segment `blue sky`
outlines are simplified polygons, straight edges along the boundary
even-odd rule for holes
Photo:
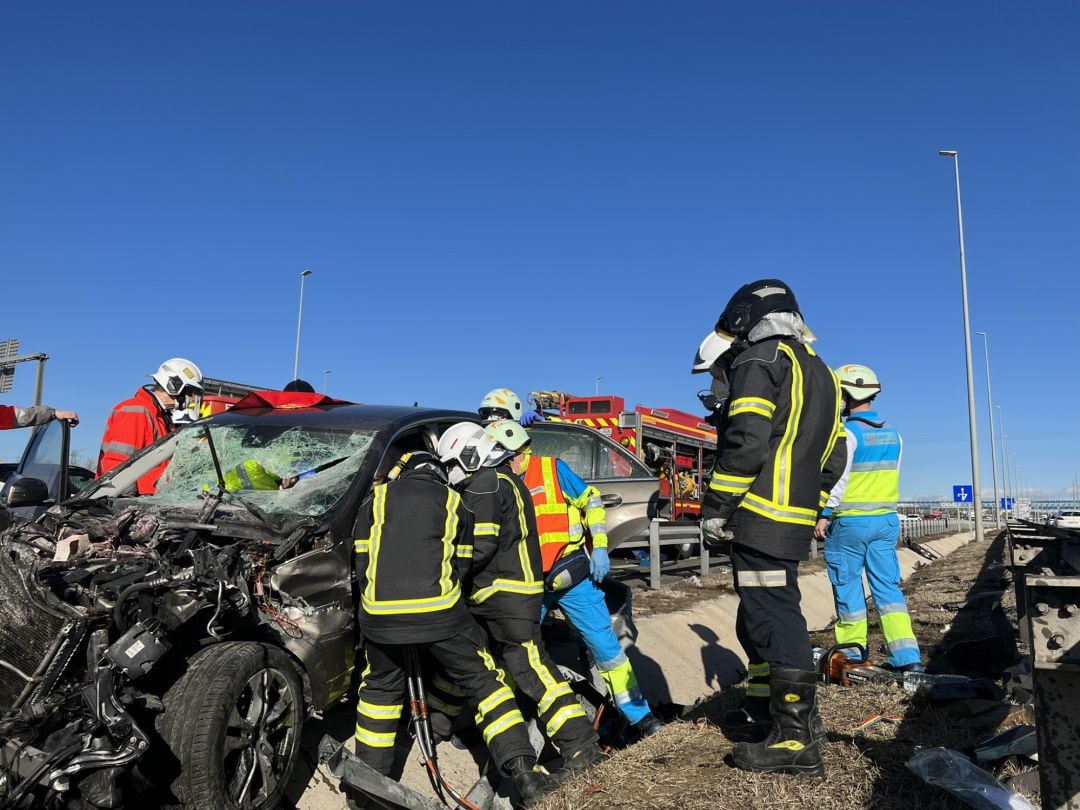
[[[82,412],[74,448],[95,455],[108,411],[167,356],[188,355],[210,376],[276,386],[291,378],[300,270],[309,267],[300,372],[333,394],[364,401],[472,407],[491,386],[592,392],[595,383],[634,402],[694,410],[701,379],[687,373],[694,350],[734,288],[753,278],[777,276],[792,284],[828,363],[869,363],[885,381],[881,409],[906,436],[904,495],[927,495],[970,480],[952,165],[937,150],[960,150],[973,329],[990,331],[995,388],[1025,484],[1064,493],[1080,463],[1074,326],[1077,307],[1080,109],[1075,102],[1080,7],[1069,3],[646,3],[585,3],[5,3],[0,10],[0,257],[5,289],[0,338],[19,337],[25,351],[49,352],[45,401]],[[26,405],[33,397],[33,369],[24,365],[6,402]],[[989,457],[981,344],[976,342],[979,424]],[[17,456],[25,432],[0,436],[0,458]]]

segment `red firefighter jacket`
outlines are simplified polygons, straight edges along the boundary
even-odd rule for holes
[[[171,428],[160,405],[148,388],[140,388],[133,397],[119,403],[110,414],[100,449],[97,473],[99,477],[122,463],[169,432]],[[169,462],[165,462],[138,480],[138,495],[154,494],[157,480]]]

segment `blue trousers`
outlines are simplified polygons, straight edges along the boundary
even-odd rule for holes
[[[843,516],[832,521],[825,544],[824,557],[833,591],[838,617],[835,632],[838,643],[855,642],[867,646],[867,608],[863,583],[864,569],[889,652],[889,663],[897,667],[920,662],[920,651],[912,629],[905,598],[900,588],[901,579],[896,547],[899,536],[899,520],[895,513],[870,516]]]
[[[560,608],[569,623],[581,636],[618,710],[629,723],[636,724],[650,712],[650,708],[640,691],[633,669],[614,632],[602,590],[589,578],[569,589],[558,593],[545,592],[541,615],[541,621],[548,611],[556,607]]]

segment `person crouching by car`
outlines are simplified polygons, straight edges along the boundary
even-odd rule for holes
[[[486,645],[485,634],[470,615],[460,584],[473,554],[471,519],[460,495],[448,486],[443,466],[429,452],[403,454],[384,483],[378,483],[360,508],[355,531],[355,560],[360,593],[359,627],[364,639],[363,672],[358,701],[355,746],[357,757],[383,775],[389,775],[393,766],[395,741],[405,700],[407,659],[419,645],[462,690],[477,709],[476,723],[498,769],[512,778],[527,806],[555,786],[550,776],[537,764],[521,711]],[[363,806],[363,799],[345,787],[353,807]]]

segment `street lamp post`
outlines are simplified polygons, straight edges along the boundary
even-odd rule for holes
[[[293,379],[298,379],[298,371],[303,305],[304,286],[306,278],[311,275],[313,271],[306,269],[300,275],[301,282],[300,289],[298,319],[294,363]]]
[[[603,379],[602,375],[594,378],[595,388],[595,396],[599,397],[599,382]]]
[[[327,380],[328,376],[332,371],[326,368],[323,372],[324,379],[323,388],[323,394],[327,394]]]
[[[993,426],[993,408],[991,388],[991,379],[987,332],[983,331],[975,333],[982,336],[984,340],[984,347],[987,387],[987,403],[989,419],[992,457],[993,488],[994,496],[994,524],[996,529],[1000,529],[1000,506],[997,471],[997,456],[996,443]]]
[[[972,475],[975,540],[983,539],[982,512],[982,502],[980,484],[977,429],[969,316],[967,281],[958,160],[958,153],[954,150],[941,150],[938,155],[952,158],[954,163],[957,204],[963,314],[964,337],[969,418],[969,431]]]
[[[1010,510],[1008,506],[1011,491],[1006,463],[1008,454],[1006,441],[1007,437],[1004,428],[1003,411],[1000,405],[994,405],[994,408],[998,410],[998,418],[999,432],[1002,447],[1001,456],[1001,463],[1002,481],[1006,506],[1005,513],[1006,522],[1008,519]]]

